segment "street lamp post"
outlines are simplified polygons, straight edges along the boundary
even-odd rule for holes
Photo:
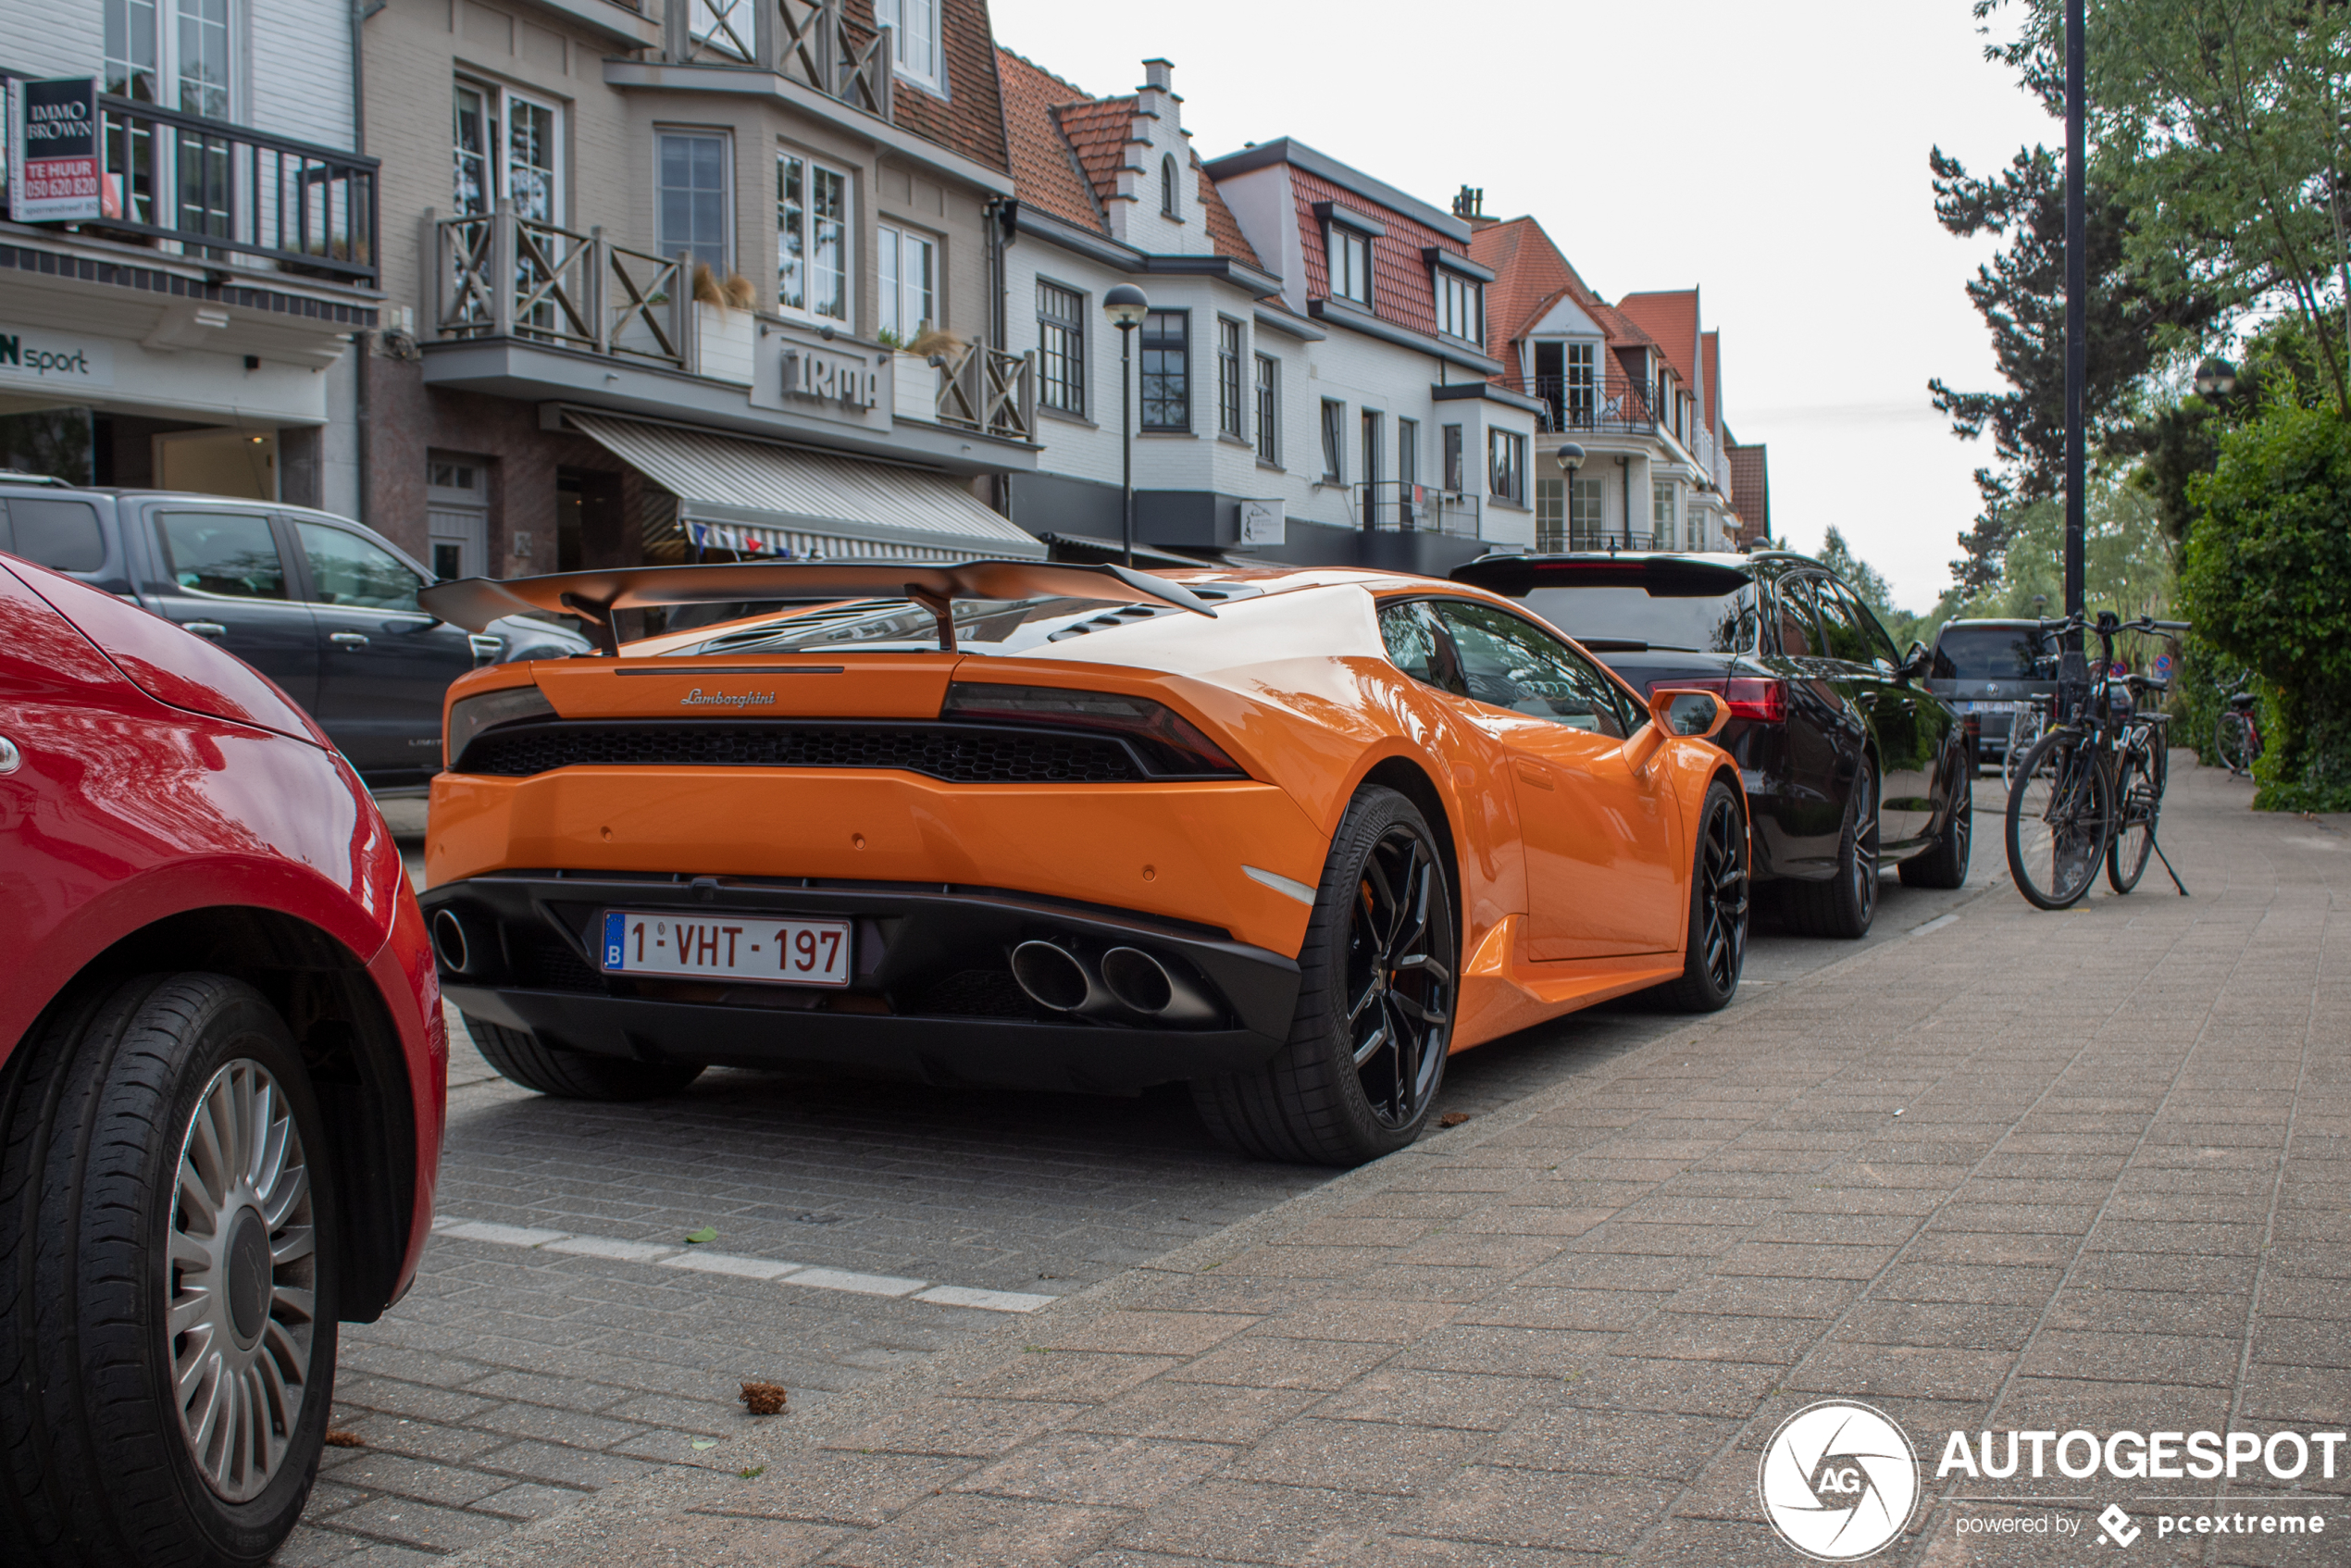
[[[2086,504],[2084,406],[2086,375],[2088,289],[2086,260],[2086,198],[2085,138],[2086,60],[2083,0],[2066,0],[2066,309],[2065,343],[2066,506],[2063,574],[2066,615],[2081,614],[2085,603],[2084,544]],[[2062,646],[2059,680],[2060,716],[2068,717],[2088,700],[2088,675],[2081,631],[2068,633]]]
[[[1586,451],[1579,443],[1564,442],[1553,453],[1554,460],[1565,480],[1562,489],[1560,522],[1564,548],[1574,549],[1572,529],[1574,477],[1587,459]]]
[[[1123,513],[1123,563],[1131,569],[1134,564],[1134,494],[1132,472],[1133,424],[1131,399],[1130,350],[1133,331],[1149,314],[1149,301],[1141,290],[1130,284],[1120,284],[1105,292],[1102,304],[1103,312],[1121,335],[1121,417]]]

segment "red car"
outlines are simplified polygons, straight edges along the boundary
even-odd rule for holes
[[[374,1320],[407,1288],[428,1233],[444,1111],[446,1049],[433,957],[401,858],[373,802],[326,739],[273,685],[230,654],[116,597],[12,557],[0,556],[0,1561],[12,1564],[247,1564],[263,1562],[298,1520],[317,1470],[330,1404],[339,1321]]]

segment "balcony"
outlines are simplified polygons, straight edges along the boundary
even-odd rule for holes
[[[865,27],[851,20],[840,0],[695,0],[668,6],[665,52],[677,64],[745,68],[771,71],[886,122],[892,121],[892,30]]]
[[[1660,426],[1649,393],[1640,381],[1616,374],[1599,380],[1539,375],[1532,379],[1533,394],[1545,405],[1541,418],[1543,433],[1588,432],[1646,435],[1654,433]]]
[[[77,226],[85,236],[128,242],[167,255],[243,269],[273,270],[370,289],[378,283],[378,160],[257,131],[220,120],[106,93],[99,96],[106,217]]]
[[[437,375],[429,359],[427,380],[511,396],[626,405],[631,399],[674,404],[671,416],[764,431],[815,421],[847,444],[940,445],[939,457],[969,467],[1001,467],[1006,453],[971,458],[960,440],[969,433],[1033,446],[1035,358],[972,342],[925,361],[818,326],[695,297],[696,267],[690,254],[664,256],[616,243],[599,229],[582,232],[518,214],[510,201],[487,213],[424,217],[426,339],[437,355],[472,343],[493,353]],[[682,391],[678,377],[693,378],[694,391]]]
[[[1449,493],[1431,487],[1407,484],[1399,480],[1359,482],[1349,488],[1350,509],[1365,531],[1424,532],[1474,540],[1481,537],[1482,513],[1480,497],[1467,493]]]

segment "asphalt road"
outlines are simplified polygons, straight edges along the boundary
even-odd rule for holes
[[[872,1375],[1003,1321],[1001,1309],[1080,1288],[1319,1185],[1330,1172],[1243,1162],[1211,1143],[1180,1089],[1128,1099],[963,1091],[714,1070],[676,1099],[639,1106],[591,1105],[546,1100],[500,1080],[471,1049],[453,1014],[450,1112],[436,1229],[414,1290],[379,1324],[344,1326],[335,1426],[355,1444],[331,1449],[305,1522],[279,1562],[394,1562],[463,1549],[743,1428],[742,1381],[781,1383],[798,1409],[851,1396]],[[1586,1071],[1676,1026],[1679,1018],[1622,1002],[1481,1047],[1451,1061],[1438,1110],[1477,1114]],[[1918,929],[1959,910],[2002,869],[1995,836],[1986,831],[1968,889],[1922,893],[1887,877],[1874,931],[1860,944],[1756,933],[1738,1007],[1868,947],[1933,938]],[[386,811],[418,868],[423,803],[394,801]]]

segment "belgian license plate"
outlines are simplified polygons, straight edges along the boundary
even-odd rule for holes
[[[853,972],[852,922],[837,920],[781,920],[727,915],[697,916],[674,913],[606,910],[603,918],[601,961],[603,971],[610,974],[721,978],[820,987],[848,987]]]

